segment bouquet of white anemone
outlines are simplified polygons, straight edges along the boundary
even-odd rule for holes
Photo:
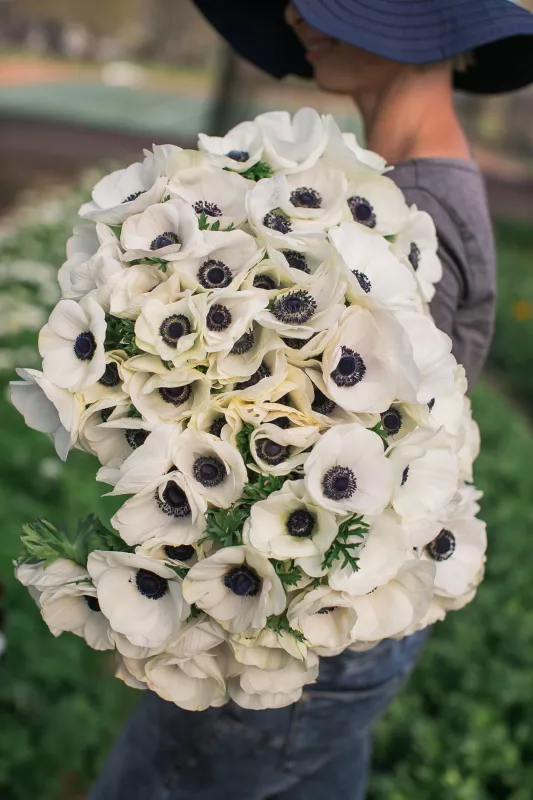
[[[464,371],[451,354],[451,340],[437,329],[427,309],[441,274],[434,223],[427,214],[407,205],[380,158],[341,133],[333,119],[304,108],[292,117],[285,112],[266,113],[218,138],[200,135],[198,152],[157,145],[141,161],[101,179],[81,212],[58,276],[63,295],[38,336],[43,370],[21,369],[11,399],[30,427],[51,434],[61,459],[74,447],[94,454],[102,465],[96,478],[112,486],[111,495],[129,495],[111,520],[112,530],[91,516],[72,537],[42,520],[25,526],[16,577],[28,586],[54,636],[71,630],[95,649],[116,649],[119,677],[132,686],[151,689],[184,709],[198,710],[232,701],[251,709],[281,707],[295,701],[318,674],[320,656],[333,656],[350,647],[366,650],[387,637],[404,637],[470,602],[483,575],[486,543],[485,525],[476,518],[479,494],[471,483],[479,436],[470,412]]]

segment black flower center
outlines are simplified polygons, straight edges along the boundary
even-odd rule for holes
[[[186,494],[180,486],[174,481],[168,481],[160,497],[157,489],[155,496],[161,511],[170,516],[182,519],[191,516],[191,508]]]
[[[263,460],[268,464],[272,466],[276,466],[286,461],[290,454],[290,447],[282,445],[275,441],[267,438],[261,438],[256,443],[256,449],[258,457]]]
[[[402,473],[401,486],[405,485],[409,475],[409,466],[410,465],[406,466]]]
[[[276,319],[285,324],[302,324],[310,320],[314,315],[317,308],[317,304],[315,299],[310,293],[305,290],[297,290],[299,291],[290,292],[276,299],[272,308],[272,312]]]
[[[185,385],[178,387],[160,387],[158,390],[159,394],[164,401],[175,406],[178,406],[186,402],[191,397],[192,389],[190,385]]]
[[[274,209],[266,214],[263,220],[263,224],[264,226],[277,231],[283,234],[286,234],[292,231],[291,220],[279,209]]]
[[[271,423],[284,430],[290,428],[291,423],[289,418],[285,416],[282,416],[270,421]]]
[[[311,271],[308,265],[307,260],[304,254],[294,250],[284,250],[283,253],[288,263],[291,268],[296,269],[302,271],[307,274],[310,274]]]
[[[109,407],[101,410],[100,413],[100,418],[102,422],[103,423],[107,422],[109,418],[113,412],[115,410],[116,406],[114,407]]]
[[[74,343],[74,351],[77,358],[83,361],[91,361],[96,351],[96,342],[93,334],[90,330],[79,334]]]
[[[324,607],[316,612],[318,614],[327,614],[331,613],[337,609],[337,607]]]
[[[322,204],[322,197],[314,188],[300,187],[291,192],[290,201],[294,207],[303,207],[313,209],[320,209]]]
[[[248,152],[241,150],[231,150],[225,155],[229,158],[237,162],[242,163],[247,161],[250,157]]]
[[[273,278],[266,274],[255,275],[253,282],[253,287],[256,288],[268,290],[272,290],[278,288],[276,283]]]
[[[201,485],[207,488],[213,488],[218,486],[225,480],[227,473],[224,465],[222,461],[216,457],[212,456],[198,456],[194,462],[193,467],[193,476]]]
[[[367,294],[371,291],[372,285],[366,274],[361,272],[358,270],[354,270],[353,273],[357,280],[362,290]]]
[[[381,422],[384,429],[388,435],[394,435],[398,433],[402,426],[402,415],[396,408],[391,407],[386,411],[381,414]]]
[[[136,575],[136,585],[139,592],[147,598],[156,600],[161,598],[168,592],[168,581],[160,576],[146,569],[138,569]]]
[[[327,498],[336,501],[348,499],[353,495],[357,487],[357,483],[356,478],[353,472],[349,467],[341,466],[335,466],[327,470],[322,479],[322,486],[324,494]]]
[[[309,340],[303,339],[299,339],[291,337],[285,337],[282,339],[286,345],[290,348],[297,350],[302,349]]]
[[[100,607],[99,602],[96,596],[87,595],[83,595],[83,598],[91,611],[96,612],[100,612]]]
[[[342,354],[336,367],[330,374],[332,379],[338,387],[347,388],[355,386],[364,378],[366,371],[366,366],[360,354],[346,347],[342,346],[341,350]]]
[[[151,242],[150,247],[151,250],[157,250],[173,245],[180,244],[180,241],[176,233],[171,231],[167,231],[159,235]]]
[[[138,198],[141,195],[147,191],[145,190],[139,190],[137,191],[132,193],[125,198],[122,202],[122,203],[131,202]]]
[[[224,585],[228,588],[235,594],[242,597],[253,597],[257,595],[261,586],[261,580],[257,573],[246,565],[243,565],[232,568],[224,577]]]
[[[120,381],[117,362],[109,362],[106,366],[104,373],[101,377],[98,382],[102,385],[106,387],[113,387],[117,385]]]
[[[130,447],[134,450],[143,445],[149,435],[150,432],[143,429],[126,429],[124,433],[126,440]]]
[[[188,562],[195,554],[195,550],[193,546],[189,545],[181,545],[177,546],[171,545],[165,545],[163,548],[165,555],[170,559],[177,561]]]
[[[196,201],[193,207],[196,213],[199,214],[205,213],[208,217],[218,217],[222,216],[222,212],[216,204],[205,201]]]
[[[327,415],[332,413],[337,408],[336,403],[331,400],[320,390],[316,387],[314,387],[314,398],[311,404],[312,410],[318,413]]]
[[[456,539],[453,533],[447,529],[442,529],[436,538],[431,541],[426,547],[426,551],[430,558],[436,561],[444,561],[449,559],[455,551],[456,547]]]
[[[420,249],[415,242],[410,242],[410,251],[408,255],[408,259],[411,265],[416,272],[419,268],[421,253]]]
[[[198,281],[203,288],[211,289],[225,288],[232,282],[232,274],[228,266],[224,262],[217,260],[211,259],[204,262],[198,271],[197,275]]]
[[[232,316],[228,308],[221,304],[215,303],[210,308],[206,318],[206,325],[209,330],[213,332],[220,332],[227,329],[230,325],[232,321]]]
[[[271,377],[271,372],[267,365],[263,362],[256,371],[251,376],[247,381],[235,383],[234,389],[238,391],[249,388],[257,384],[261,380],[267,377]]]
[[[234,355],[242,355],[250,351],[254,345],[255,339],[253,331],[249,331],[245,333],[236,341],[231,350],[230,353]]]
[[[226,423],[226,418],[222,415],[215,418],[211,424],[209,428],[209,433],[217,437],[220,437],[222,429]]]
[[[352,196],[347,201],[350,211],[354,220],[370,228],[374,228],[376,225],[376,216],[373,207],[369,201],[364,198],[357,196]]]
[[[313,533],[316,521],[316,517],[306,509],[296,509],[289,516],[286,523],[287,530],[290,535],[299,538],[305,538],[310,537]]]
[[[182,314],[173,314],[162,321],[159,331],[160,335],[163,340],[169,347],[176,348],[179,340],[182,336],[190,334],[191,330],[191,326],[189,318]]]
[[[427,406],[430,412],[431,412],[435,404],[435,398],[432,398],[427,404]]]

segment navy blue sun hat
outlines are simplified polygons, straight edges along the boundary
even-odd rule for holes
[[[473,53],[472,63],[463,71],[454,72],[455,88],[479,94],[501,93],[521,88],[533,82],[533,15],[510,0],[293,0],[293,4],[306,22],[326,35],[392,60],[404,63],[421,64],[447,60],[464,53]],[[288,74],[311,77],[313,72],[302,45],[284,19],[284,11],[289,0],[194,0],[202,13],[239,54],[273,76],[280,78]]]

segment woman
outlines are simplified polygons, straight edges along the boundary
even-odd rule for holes
[[[352,95],[364,119],[368,145],[396,166],[390,174],[411,202],[432,214],[438,230],[443,273],[431,309],[438,325],[452,337],[455,356],[465,367],[471,388],[484,362],[492,332],[495,285],[494,252],[483,183],[452,105],[452,86],[481,94],[515,89],[533,81],[533,16],[505,0],[317,0],[271,0],[258,8],[247,0],[196,0],[201,10],[240,53],[279,78],[289,73],[314,76],[321,89]],[[386,640],[367,653],[346,652],[335,658],[323,659],[318,682],[307,688],[300,703],[280,710],[248,711],[231,704],[201,713],[185,712],[147,692],[118,742],[91,796],[92,800],[186,800],[273,800],[364,799],[370,752],[370,728],[405,682],[427,636],[426,630],[400,641]]]

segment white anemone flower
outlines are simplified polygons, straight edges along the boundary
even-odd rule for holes
[[[415,311],[399,311],[396,315],[398,320],[408,335],[412,348],[414,361],[420,374],[420,382],[416,399],[420,403],[428,403],[440,395],[451,389],[454,383],[454,374],[457,362],[451,352],[452,342],[449,336],[438,329],[431,318]]]
[[[215,353],[210,359],[210,365],[206,374],[211,380],[223,383],[232,382],[237,378],[244,380],[255,374],[264,360],[267,353],[282,348],[282,342],[278,335],[272,330],[267,329],[258,324],[251,324],[232,344],[231,349]]]
[[[351,632],[357,620],[357,615],[352,605],[351,598],[343,593],[324,585],[311,590],[300,593],[290,603],[287,612],[290,627],[301,632],[309,644],[318,655],[336,654],[345,649],[353,640]]]
[[[207,301],[203,310],[202,329],[202,338],[207,350],[211,353],[223,351],[227,352],[231,350],[237,341],[246,334],[254,321],[268,305],[268,298],[265,297],[265,293],[256,289],[236,291],[224,289],[211,294]]]
[[[143,163],[147,169],[153,170],[155,174],[170,177],[174,174],[174,165],[180,154],[184,152],[182,148],[176,145],[170,144],[165,144],[161,145],[153,144],[151,149],[144,149],[143,151],[145,158]]]
[[[306,658],[308,650],[307,646],[300,638],[296,638],[291,634],[283,631],[277,632],[269,628],[265,628],[253,634],[248,630],[240,634],[234,634],[229,637],[228,642],[237,663],[249,666],[255,666],[265,669],[281,669],[294,658],[301,660]]]
[[[471,416],[469,412],[464,415],[463,428],[463,443],[458,452],[459,472],[460,478],[465,481],[473,482],[474,478],[473,473],[473,468],[474,462],[479,454],[481,443],[479,426]],[[465,398],[465,402],[469,411],[470,398]]]
[[[281,174],[273,177],[260,180],[246,196],[246,206],[249,224],[261,243],[279,250],[286,249],[297,250],[308,249],[325,240],[326,235],[319,221],[302,220],[298,217],[291,217],[288,212],[281,209],[291,209],[289,185],[286,176]]]
[[[385,638],[403,635],[427,613],[434,591],[435,566],[431,563],[420,560],[413,556],[400,569],[394,578],[387,583],[372,590],[367,594],[352,597],[353,608],[357,614],[357,620],[352,630],[353,638],[362,642],[378,642]]]
[[[261,159],[263,151],[263,141],[261,133],[257,125],[252,121],[246,121],[234,126],[224,137],[209,136],[201,132],[198,137],[198,149],[208,154],[212,162],[219,167],[241,173],[246,171],[256,164]]]
[[[96,184],[92,192],[92,200],[82,205],[79,211],[81,217],[111,225],[119,225],[132,215],[140,213],[151,206],[161,201],[167,185],[168,179],[158,175],[153,163],[146,162],[142,163],[137,162],[124,169],[120,169],[105,176]]]
[[[122,366],[128,359],[126,352],[121,350],[110,350],[105,353],[105,369],[103,374],[95,384],[83,390],[82,394],[85,406],[93,403],[105,397],[112,397],[118,399],[122,399],[126,394],[123,389],[123,377]]]
[[[138,426],[143,424],[141,420],[128,418],[127,415],[130,404],[129,398],[124,394],[121,399],[108,395],[89,406],[84,412],[80,420],[79,439],[79,447],[94,455],[104,467],[119,467],[137,446],[144,441],[149,432]],[[125,425],[134,425],[130,428],[124,427],[109,427],[107,423],[114,420],[124,421]]]
[[[327,388],[321,373],[316,369],[307,368],[305,372],[289,367],[288,378],[293,378],[298,385],[296,389],[289,389],[287,399],[292,411],[288,416],[292,418],[295,409],[303,415],[306,424],[315,424],[324,429],[336,424],[359,422],[366,427],[372,427],[380,420],[377,415],[356,414],[346,411],[329,397]],[[265,421],[272,421],[269,416]]]
[[[153,205],[141,213],[128,218],[124,223],[121,234],[121,244],[125,251],[124,259],[130,261],[142,258],[153,258],[169,261],[180,260],[188,257],[201,256],[205,249],[195,212],[188,203],[181,199],[176,199]]]
[[[188,569],[198,561],[198,551],[193,545],[185,544],[173,544],[164,538],[152,537],[135,549],[137,553],[154,559],[172,567],[184,567]]]
[[[222,705],[227,702],[226,683],[215,653],[200,654],[187,658],[180,658],[166,653],[149,659],[144,665],[145,679],[149,687],[165,700],[172,702],[180,708],[190,711],[202,711],[210,707]],[[131,663],[127,658],[126,666],[131,668]]]
[[[92,584],[83,582],[48,588],[42,593],[39,599],[42,617],[54,636],[58,636],[64,632],[70,632],[85,639],[86,643],[95,650],[105,650],[114,649],[114,643],[110,635],[111,631],[108,619],[101,612],[96,594],[96,590]]]
[[[387,309],[408,308],[413,306],[416,284],[411,271],[393,254],[387,241],[361,226],[354,223],[343,223],[327,233],[345,268],[341,275],[348,281],[347,299],[351,302],[370,308],[382,308]]]
[[[228,681],[229,696],[238,705],[249,710],[260,710],[268,708],[281,708],[296,702],[300,699],[304,686],[315,682],[318,676],[319,658],[315,653],[309,652],[306,661],[292,658],[279,669],[267,669],[254,666],[245,666],[241,673]]]
[[[447,444],[443,430],[436,433],[426,429],[419,428],[403,439],[396,442],[390,447],[388,456],[394,475],[392,505],[404,524],[413,524],[431,517],[441,512],[453,498],[457,490],[459,482],[458,460]]]
[[[291,117],[290,113],[286,111],[275,111],[263,113],[255,118],[255,122],[262,132],[265,151],[265,159],[274,170],[282,170],[287,173],[302,171],[314,165],[320,157],[326,145],[327,135],[323,121],[320,116],[313,108],[302,108]]]
[[[233,172],[211,166],[186,173],[179,174],[169,183],[169,190],[172,197],[182,199],[191,206],[196,215],[205,215],[209,225],[214,225],[222,230],[232,226],[236,228],[242,225],[246,218],[246,212],[245,201],[248,191],[254,187],[255,183]]]
[[[201,495],[211,504],[220,508],[228,508],[241,497],[244,486],[247,480],[247,474],[243,459],[237,448],[227,442],[222,441],[215,436],[188,428],[175,438],[172,450],[172,459],[177,469],[184,474],[193,491]]]
[[[118,245],[117,238],[111,229],[102,223],[94,223],[88,220],[83,220],[74,226],[73,234],[66,243],[67,259],[58,272],[58,279],[62,292],[63,299],[69,299],[78,300],[96,288],[94,273],[95,264],[94,257],[101,247],[108,244]]]
[[[387,409],[396,397],[397,387],[394,371],[391,367],[384,336],[374,316],[370,311],[358,306],[351,306],[343,312],[338,328],[324,349],[322,361],[322,373],[328,396],[343,409],[353,412],[381,413]],[[406,360],[410,357],[407,351]],[[403,360],[399,363],[403,366]]]
[[[165,274],[152,265],[146,264],[137,264],[128,267],[114,274],[111,280],[107,281],[105,285],[106,296],[105,300],[110,314],[120,318],[136,320],[146,302],[153,298],[152,292],[157,287],[166,282],[167,278]],[[104,299],[100,290],[97,297],[100,302]],[[98,283],[99,279],[98,272],[96,278]]]
[[[454,371],[454,383],[447,391],[440,394],[425,406],[420,406],[420,423],[436,431],[443,426],[451,438],[459,436],[462,430],[465,418],[469,413],[469,401],[466,397],[467,385],[466,374],[463,365],[456,365]]]
[[[30,369],[16,369],[17,373],[22,380],[10,382],[10,398],[14,407],[23,415],[26,425],[35,430],[48,434],[52,437],[56,451],[59,457],[64,461],[77,440],[80,421],[84,406],[82,396],[58,387],[44,377],[41,371]]]
[[[236,446],[238,433],[242,430],[243,422],[236,409],[225,404],[215,396],[208,404],[189,419],[187,426],[212,435],[235,446]]]
[[[432,217],[427,213],[419,210],[413,205],[410,209],[406,223],[402,229],[397,233],[391,246],[392,252],[415,272],[417,282],[423,297],[428,304],[435,294],[435,286],[440,280],[442,276],[442,265],[437,253],[438,245],[436,230]]]
[[[189,614],[190,606],[183,600],[181,583],[174,570],[154,560],[135,554],[120,552],[108,552],[95,550],[89,554],[87,568],[96,586],[99,605],[103,613],[108,619],[113,630],[125,636],[132,644],[142,647],[159,647],[175,635]]]
[[[45,590],[53,587],[57,588],[66,585],[88,580],[89,576],[86,569],[70,559],[60,557],[47,566],[46,560],[33,563],[25,563],[17,564],[15,570],[15,576],[20,583],[39,594]]]
[[[237,396],[241,402],[257,403],[270,399],[273,393],[277,392],[285,380],[287,371],[287,361],[282,349],[275,348],[266,351],[260,365],[255,372],[246,379],[237,381],[229,388],[228,398]]]
[[[356,136],[353,132],[345,132],[341,134],[344,143],[348,148],[361,162],[377,172],[381,174],[392,168],[388,167],[385,159],[377,153],[368,149],[363,148],[358,142]]]
[[[356,423],[334,426],[324,433],[307,458],[305,465],[305,483],[307,491],[317,504],[334,513],[340,514],[349,513],[374,515],[381,513],[389,502],[392,494],[393,478],[392,466],[384,455],[382,439],[376,434]]]
[[[387,442],[392,443],[404,438],[417,428],[419,424],[418,413],[418,409],[421,408],[422,412],[429,411],[427,406],[422,407],[414,406],[411,404],[393,403],[385,411],[380,414],[381,425],[387,436]]]
[[[465,594],[477,586],[478,576],[484,565],[487,545],[486,523],[474,517],[453,516],[442,521],[442,526],[438,534],[422,550],[421,557],[434,563],[436,568],[435,581],[435,590],[436,594],[454,598]]]
[[[280,614],[286,607],[286,598],[284,588],[270,561],[251,547],[237,546],[224,548],[193,566],[189,571],[183,583],[184,596],[189,603],[194,603],[218,622],[231,633],[239,633],[248,629],[261,630],[266,624],[267,618],[273,614]]]
[[[303,480],[285,482],[281,490],[271,493],[266,499],[253,504],[243,531],[243,541],[268,557],[281,560],[299,559],[298,563],[304,570],[306,558],[323,556],[337,535],[338,527],[335,515],[319,506],[306,494]]]
[[[176,366],[181,366],[186,360],[201,359],[206,356],[198,340],[202,327],[202,316],[205,304],[202,296],[194,297],[188,289],[183,296],[174,302],[166,304],[157,299],[145,301],[135,325],[135,334],[138,347],[148,353],[159,356],[163,360],[172,362]]]
[[[160,478],[156,485],[152,483],[144,490],[127,500],[111,519],[111,523],[126,543],[131,546],[140,544],[154,538],[163,539],[171,545],[190,545],[197,541],[205,529],[205,513],[207,505],[203,497],[193,490],[183,475],[174,470]]]
[[[290,220],[298,220],[299,229],[312,231],[325,230],[339,223],[342,218],[347,187],[346,179],[342,171],[328,168],[320,162],[305,170],[286,177],[288,192],[288,203],[282,205],[281,209]]]
[[[351,178],[381,174],[388,170],[385,159],[375,152],[362,148],[357,141],[355,134],[348,132],[343,133],[332,115],[323,115],[323,121],[327,136],[327,143],[323,158],[325,163],[342,171]]]
[[[156,425],[145,439],[131,454],[118,469],[102,468],[97,475],[97,480],[108,483],[114,487],[111,495],[135,494],[155,483],[173,468],[172,449],[176,439],[180,434],[183,427],[179,423],[171,425],[161,423]]]
[[[160,422],[177,422],[194,413],[206,405],[210,396],[210,382],[203,373],[198,370],[185,366],[178,369],[166,370],[160,362],[153,368],[159,371],[152,374],[143,372],[136,373],[131,379],[129,386],[130,395],[134,406],[152,426]]]
[[[328,578],[329,584],[333,589],[352,595],[363,595],[384,584],[393,578],[404,563],[412,557],[412,546],[409,534],[400,524],[395,514],[390,511],[386,511],[371,521],[369,528],[362,538],[354,540],[358,546],[355,555],[358,563],[355,571],[349,564],[341,565],[338,561],[332,565]]]
[[[268,260],[281,269],[283,274],[289,276],[293,283],[312,283],[315,277],[325,271],[329,271],[333,268],[332,259],[332,250],[327,240],[312,241],[312,246],[305,244],[297,249],[276,249],[270,245],[267,249]]]
[[[178,275],[182,286],[200,292],[215,291],[221,289],[237,289],[249,270],[259,262],[264,253],[264,248],[260,248],[255,238],[241,229],[224,232],[206,230],[202,233],[207,253],[198,258],[190,258],[174,263],[173,268]]]
[[[299,426],[282,428],[273,423],[265,423],[254,430],[250,437],[250,451],[255,464],[250,464],[251,469],[257,470],[266,475],[286,475],[302,466],[308,457],[308,451],[319,437],[319,426]]]
[[[43,359],[43,372],[46,378],[57,386],[72,391],[80,391],[92,385],[101,378],[105,370],[105,358],[104,343],[106,332],[106,324],[104,310],[90,296],[82,299],[79,304],[72,300],[60,300],[52,312],[47,323],[41,330],[39,336],[39,351]]]
[[[347,207],[345,214],[346,218],[351,218],[355,222],[379,234],[386,236],[394,235],[404,228],[408,220],[409,210],[403,193],[392,179],[375,172],[360,175],[349,180],[346,196]]]
[[[281,336],[299,339],[308,339],[315,333],[335,327],[345,310],[344,299],[346,284],[339,275],[335,279],[331,274],[323,273],[310,284],[295,285],[276,294],[271,309],[260,312],[256,318],[259,324],[274,330]]]

